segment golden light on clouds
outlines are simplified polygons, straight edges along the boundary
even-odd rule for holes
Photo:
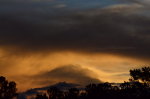
[[[0,75],[7,77],[8,80],[16,81],[19,91],[24,91],[30,88],[34,88],[48,86],[55,83],[64,81],[72,83],[78,83],[82,85],[89,83],[110,82],[121,82],[129,80],[129,70],[135,68],[142,66],[149,65],[150,51],[150,15],[149,0],[140,1],[142,0],[106,0],[89,0],[79,0],[60,0],[36,0],[0,0],[0,23]]]
[[[64,66],[73,66],[80,67],[81,69],[79,72],[82,72],[89,76],[90,77],[95,79],[99,79],[100,81],[109,82],[121,82],[125,81],[129,79],[129,70],[131,69],[145,64],[145,62],[140,60],[112,54],[101,53],[97,53],[93,54],[89,53],[73,52],[67,51],[53,52],[39,53],[35,53],[23,55],[17,55],[7,56],[6,52],[4,53],[1,49],[1,55],[0,59],[1,61],[0,66],[4,67],[4,69],[0,71],[3,75],[7,76],[9,79],[14,80],[18,83],[19,90],[24,90],[29,88],[46,86],[48,84],[41,83],[43,84],[35,84],[33,80],[37,78],[31,78],[33,77],[37,75],[39,75],[46,72],[52,71],[57,68],[60,68]],[[58,81],[59,82],[60,80],[56,80],[61,78],[52,78],[50,84]],[[67,80],[70,81],[74,82],[74,80],[69,78],[63,79],[64,78],[60,79],[63,81]],[[84,72],[87,70],[82,71],[82,69],[87,69],[91,71],[92,71],[90,75],[90,72]],[[72,68],[70,68],[74,71],[76,71],[76,69]],[[50,78],[46,78],[43,80],[47,80]],[[22,82],[26,82],[24,83],[22,85]],[[48,74],[48,75],[52,76],[49,74]],[[37,81],[41,82],[38,80],[37,80]]]

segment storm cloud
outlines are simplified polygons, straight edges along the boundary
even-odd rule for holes
[[[97,75],[92,71],[87,69],[85,69],[79,66],[67,65],[69,66],[61,66],[58,68],[56,68],[48,72],[46,72],[42,74],[37,75],[32,78],[37,79],[35,78],[42,79],[40,78],[45,79],[47,79],[52,82],[56,80],[56,82],[66,81],[74,83],[78,83],[84,85],[91,83],[98,83],[102,81],[99,80],[95,78],[97,77],[93,77]],[[48,84],[49,84],[49,82],[45,82]]]
[[[100,81],[100,80],[96,78],[97,74],[90,70],[85,68],[83,68],[80,66],[71,65],[68,65],[64,66],[59,66],[59,67],[49,71],[41,73],[36,75],[30,76],[23,76],[19,77],[21,76],[16,77],[16,78],[20,87],[20,84],[22,89],[26,89],[29,88],[25,86],[20,83],[22,83],[26,82],[26,84],[25,85],[29,84],[33,88],[38,86],[39,87],[48,86],[59,82],[63,82],[74,83],[81,85],[79,86],[84,86],[90,83],[99,83],[103,81]]]
[[[28,9],[22,9],[22,11],[18,11],[14,10],[13,13],[5,13],[0,15],[0,42],[1,46],[7,49],[11,46],[11,48],[15,48],[21,51],[21,49],[28,51],[39,51],[43,50],[54,51],[67,50],[89,52],[95,53],[100,52],[117,53],[125,55],[143,57],[149,58],[149,51],[150,47],[148,46],[150,43],[150,37],[149,33],[150,31],[149,27],[150,23],[150,18],[148,15],[140,14],[143,11],[144,7],[137,4],[138,5],[134,4],[130,5],[111,6],[107,8],[99,8],[92,10],[80,11],[76,11],[72,12],[64,9],[60,11],[60,9],[53,8],[49,10],[45,7],[34,6],[33,8]],[[63,14],[60,13],[55,15],[52,11],[54,10],[59,11],[63,13]],[[7,7],[10,9],[12,8]],[[39,10],[36,9],[39,8]]]
[[[21,82],[30,81],[23,87],[27,88],[31,88],[32,84],[36,83],[34,87],[36,87],[39,85],[47,85],[51,83],[62,81],[67,81],[79,83],[83,84],[90,81],[94,82],[98,82],[99,80],[112,81],[116,81],[120,82],[127,79],[129,75],[128,71],[131,67],[135,67],[142,64],[146,61],[145,65],[150,58],[149,53],[150,55],[150,27],[150,20],[149,7],[144,2],[135,2],[135,0],[107,0],[109,4],[105,4],[106,0],[93,0],[91,5],[97,4],[99,2],[95,7],[91,6],[90,7],[83,5],[82,8],[83,1],[77,6],[77,3],[73,0],[73,3],[66,0],[31,0],[27,1],[23,0],[1,0],[0,3],[0,69],[1,67],[0,73],[7,76],[20,83]],[[98,73],[98,76],[90,76],[95,74],[92,72]],[[77,63],[85,68],[80,67],[76,67]],[[90,4],[92,2],[89,0],[83,0],[86,1]],[[69,66],[66,64],[73,64],[73,66]]]

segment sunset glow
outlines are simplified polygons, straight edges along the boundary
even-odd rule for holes
[[[89,83],[110,82],[120,83],[129,80],[129,70],[139,67],[149,65],[150,53],[150,28],[149,30],[150,22],[150,16],[149,12],[150,10],[149,6],[150,4],[149,0],[79,0],[0,0],[0,75],[6,76],[10,80],[15,81],[17,84],[19,92],[25,91],[29,89],[47,86],[60,82],[68,82],[80,84],[84,86]]]

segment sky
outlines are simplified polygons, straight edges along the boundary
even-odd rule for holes
[[[129,80],[129,70],[149,65],[150,55],[150,18],[150,7],[149,9],[150,1],[148,0],[0,0],[0,74],[8,78],[8,80],[13,80],[17,83],[18,91],[24,91],[28,89],[46,86],[59,82],[63,82],[63,81],[85,85],[89,83],[110,82],[123,82]]]

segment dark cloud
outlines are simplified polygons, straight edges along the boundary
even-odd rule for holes
[[[67,66],[61,66],[52,70],[46,72],[40,73],[36,75],[32,76],[21,76],[21,79],[20,76],[16,77],[17,81],[19,81],[19,85],[21,85],[20,83],[26,82],[26,84],[30,83],[32,85],[37,86],[35,87],[40,86],[45,86],[65,81],[66,82],[74,83],[82,85],[86,85],[90,83],[98,83],[102,81],[98,80],[96,74],[92,71],[88,69],[83,68],[79,66],[69,65],[65,65]]]
[[[138,13],[143,12],[137,7],[129,6],[125,7],[121,7],[101,9],[97,9],[86,11],[76,11],[73,13],[70,11],[64,9],[58,10],[47,8],[42,6],[36,5],[31,7],[22,9],[22,11],[13,10],[13,13],[2,13],[0,16],[0,43],[1,47],[7,48],[12,50],[14,48],[18,49],[21,52],[26,50],[27,51],[35,52],[36,51],[42,51],[46,50],[48,51],[67,50],[71,51],[96,52],[116,53],[120,54],[132,56],[136,56],[149,58],[150,50],[149,52],[150,36],[149,34],[150,30],[149,28],[150,24],[150,17]],[[57,11],[60,13],[55,14],[55,11]]]
[[[46,52],[66,51],[92,53],[107,53],[116,54],[133,57],[139,58],[150,59],[150,45],[150,27],[150,19],[149,8],[142,6],[138,4],[118,4],[107,7],[101,8],[96,8],[83,10],[77,9],[70,9],[66,7],[60,7],[60,5],[66,6],[62,4],[57,5],[57,3],[53,4],[49,3],[37,2],[28,2],[24,1],[18,2],[7,0],[6,1],[2,0],[0,3],[0,67],[3,68],[0,72],[3,74],[10,75],[15,81],[19,82],[18,85],[22,87],[19,88],[25,88],[38,87],[38,85],[43,85],[45,86],[56,82],[65,81],[79,83],[84,84],[92,82],[101,82],[95,78],[99,76],[94,76],[93,71],[76,66],[60,66],[60,64],[55,64],[59,67],[49,71],[45,71],[47,68],[54,68],[54,61],[60,63],[64,65],[67,64],[67,59],[71,56],[62,57],[58,55],[49,57],[46,57],[50,54]],[[73,64],[79,63],[88,68],[83,60],[76,62],[76,60],[71,63],[69,60],[68,64]],[[115,75],[120,77],[119,80],[129,75],[125,73],[120,73]],[[115,69],[116,62],[112,63],[107,63]],[[119,64],[119,66],[126,67],[130,64]],[[125,68],[118,70],[118,66],[115,71],[126,70]],[[100,62],[98,65],[102,67],[103,63]],[[57,61],[56,57],[61,57],[61,59]],[[98,69],[91,66],[94,64],[90,64],[89,64],[91,68]],[[42,73],[38,71],[42,70],[46,72]],[[113,75],[113,69],[112,71],[108,71]],[[90,63],[90,60],[83,56]],[[42,58],[45,59],[47,61],[43,61],[42,62]],[[53,66],[48,66],[51,62]],[[31,76],[36,73],[38,73],[37,75]],[[37,70],[37,72],[31,71],[33,70]],[[22,56],[27,54],[27,57]],[[19,76],[19,73],[24,76]],[[27,82],[24,87],[24,82]],[[93,59],[93,63],[96,61]],[[27,76],[28,72],[30,76]],[[103,76],[106,73],[102,73]],[[66,62],[63,63],[64,59]],[[46,65],[48,67],[43,67]],[[113,76],[109,78],[110,80]]]
[[[96,79],[96,75],[93,71],[86,69],[79,67],[81,66],[76,66],[70,65],[72,66],[65,66],[57,68],[54,69],[48,72],[44,73],[34,76],[34,79],[42,79],[40,78],[45,79],[47,79],[51,81],[53,80],[54,81],[56,80],[58,82],[64,81],[77,83],[80,84],[85,85],[89,83],[97,83],[101,82],[100,80]],[[47,80],[46,83],[48,83]]]
[[[128,1],[140,4],[147,6],[150,5],[150,1],[148,0],[125,0]]]

